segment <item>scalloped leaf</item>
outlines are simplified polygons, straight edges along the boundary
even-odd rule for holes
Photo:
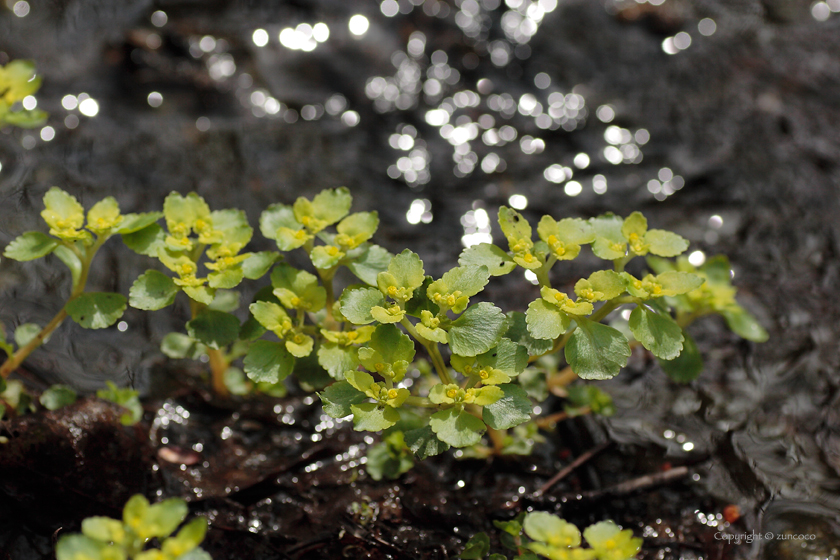
[[[684,338],[682,351],[676,358],[668,360],[659,359],[659,364],[662,370],[673,380],[679,383],[687,383],[696,379],[702,371],[704,366],[703,361],[696,344],[691,336],[687,332],[683,331]]]
[[[129,304],[135,308],[145,310],[158,310],[172,304],[176,296],[180,291],[180,287],[168,276],[156,270],[149,270],[137,278],[130,289],[129,296]]]
[[[486,352],[498,344],[507,329],[507,319],[500,309],[487,302],[483,302],[469,307],[459,318],[454,321],[448,332],[450,349],[456,354],[467,357],[471,357]]]
[[[262,340],[257,340],[251,344],[243,363],[245,372],[250,379],[256,382],[277,383],[286,378],[294,370],[295,359],[286,349],[284,343]]]
[[[381,272],[386,271],[393,255],[383,248],[377,245],[368,245],[366,244],[348,255],[351,259],[347,266],[355,276],[372,287],[377,285],[377,275]]]
[[[213,349],[220,349],[231,344],[237,340],[240,328],[239,320],[234,315],[227,313],[206,308],[193,319],[186,323],[187,332],[194,339]]]
[[[483,407],[482,416],[485,423],[493,429],[508,429],[530,420],[533,409],[533,406],[525,390],[515,384],[503,384],[498,386],[504,393],[504,397],[493,403]]]
[[[530,303],[527,310],[526,315],[527,330],[533,338],[543,340],[553,340],[565,333],[570,324],[570,320],[569,316],[555,305],[549,303],[541,298]]]
[[[19,261],[28,261],[40,258],[53,252],[60,245],[56,239],[41,232],[31,231],[23,234],[11,241],[4,251],[3,255],[8,258]]]
[[[68,302],[64,308],[74,321],[85,328],[92,329],[106,328],[114,324],[122,315],[126,307],[127,299],[119,293],[91,292],[82,294]]]
[[[370,323],[374,321],[371,311],[372,307],[381,307],[385,305],[385,300],[380,290],[370,287],[356,285],[358,286],[350,286],[343,291],[340,297],[339,302],[341,314],[351,322],[357,325],[362,325]]]
[[[324,412],[333,418],[343,418],[352,414],[351,406],[366,402],[368,398],[365,394],[359,391],[346,381],[337,381],[326,388],[323,392],[318,394],[323,404]]]
[[[130,233],[122,234],[122,240],[127,247],[138,254],[157,258],[160,251],[166,248],[165,239],[167,235],[160,225],[154,223],[144,228]]]
[[[516,264],[510,256],[501,248],[495,245],[488,243],[482,243],[465,248],[461,254],[458,261],[461,266],[486,266],[491,276],[499,276],[507,274],[516,268]]]
[[[448,450],[451,446],[447,443],[440,440],[429,425],[425,426],[417,429],[406,431],[404,435],[406,444],[419,460],[423,460],[431,456],[435,456]]]
[[[456,448],[471,446],[480,442],[482,434],[487,430],[484,422],[467,412],[462,407],[456,406],[435,413],[430,418],[429,425],[440,440]]]
[[[676,358],[682,350],[684,338],[680,327],[671,317],[654,312],[642,305],[638,305],[631,313],[628,323],[629,329],[637,340],[657,357],[666,360]]]
[[[349,405],[353,414],[354,431],[366,431],[377,432],[388,428],[396,424],[400,417],[399,413],[395,408],[388,406],[382,406],[375,403],[362,403]]]
[[[631,352],[627,339],[621,332],[609,326],[586,319],[576,318],[577,327],[565,347],[565,355],[567,362],[578,376],[584,379],[608,379],[616,376],[626,364]]]

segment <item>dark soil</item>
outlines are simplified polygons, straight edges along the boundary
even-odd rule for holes
[[[214,400],[202,391],[198,367],[164,363],[155,347],[166,332],[182,330],[188,311],[181,301],[172,313],[126,313],[127,330],[86,331],[66,323],[18,374],[36,390],[59,380],[89,393],[110,379],[140,389],[147,415],[136,428],[122,427],[115,408],[89,397],[66,409],[14,419],[0,429],[11,440],[0,451],[0,560],[51,558],[55,535],[75,530],[87,515],[115,515],[135,491],[154,497],[183,496],[212,523],[205,548],[216,558],[454,558],[475,531],[498,535],[491,522],[531,508],[556,512],[582,526],[608,517],[646,538],[642,558],[771,559],[837,558],[840,552],[840,418],[838,414],[840,291],[840,15],[817,22],[807,1],[779,0],[629,2],[569,0],[546,14],[533,38],[498,67],[489,54],[506,42],[501,20],[508,4],[482,0],[478,33],[455,23],[456,1],[445,18],[429,16],[421,6],[393,18],[383,17],[376,2],[234,2],[63,0],[33,5],[29,16],[0,12],[0,61],[32,57],[45,76],[38,106],[50,112],[56,139],[42,142],[37,131],[4,129],[0,136],[0,245],[40,225],[38,219],[43,192],[58,184],[87,205],[113,194],[126,212],[154,210],[171,190],[197,190],[214,208],[243,207],[254,225],[263,207],[344,184],[355,194],[354,210],[378,210],[383,222],[375,241],[396,252],[408,246],[420,254],[435,276],[456,262],[467,212],[484,207],[490,216],[515,193],[527,196],[529,219],[643,211],[653,227],[675,230],[692,241],[692,249],[731,257],[740,301],[769,329],[770,341],[762,346],[741,341],[714,318],[691,327],[707,365],[700,379],[685,386],[670,382],[645,352],[635,352],[626,371],[601,387],[613,394],[619,413],[608,421],[579,418],[562,422],[530,456],[458,461],[449,454],[427,460],[396,481],[372,481],[361,461],[374,440],[322,415],[317,400],[294,389],[289,399]],[[479,165],[472,173],[454,172],[453,147],[424,116],[441,102],[421,95],[406,109],[379,104],[364,93],[368,79],[396,75],[392,59],[418,30],[425,35],[425,57],[415,60],[425,81],[432,53],[441,49],[460,76],[445,97],[489,78],[495,94],[534,95],[547,109],[552,91],[582,95],[589,115],[572,130],[539,128],[535,118],[495,111],[483,91],[480,107],[457,110],[476,122],[483,113],[518,130],[518,139],[502,147],[471,141]],[[9,331],[19,323],[49,321],[69,291],[69,278],[55,259],[29,263],[0,262],[1,319]],[[297,113],[340,92],[361,120],[350,128],[336,115],[309,121],[259,115],[250,102],[258,88]],[[104,249],[89,289],[124,292],[150,264],[112,241]],[[390,147],[389,137],[412,125],[429,153],[429,183],[410,186],[386,173],[406,152]],[[331,38],[309,54],[284,48],[275,39],[281,28],[320,21],[330,25]],[[637,162],[610,163],[605,154],[608,125],[650,135]],[[490,284],[486,295],[507,310],[524,309],[535,293],[520,277]],[[571,168],[584,190],[574,198],[542,174],[553,163]],[[100,102],[94,119],[61,108],[62,96],[83,92]],[[807,543],[773,539],[736,544],[719,539],[726,534],[814,534]],[[538,499],[532,494],[564,467],[603,444],[609,444]],[[598,264],[583,257],[552,279],[567,285]],[[372,27],[362,40],[349,36],[345,22],[355,12],[367,14]],[[431,223],[411,224],[405,217],[413,201],[425,200],[434,216]],[[691,47],[672,55],[663,52],[663,41],[681,31],[691,34]],[[685,183],[671,194],[653,193],[668,169]],[[505,161],[506,169],[484,174],[479,164],[492,151]],[[525,154],[519,142],[526,135],[545,140],[544,152]],[[258,49],[250,37],[256,27],[270,30],[272,44]],[[721,516],[728,505],[740,507],[741,518],[725,527]],[[614,121],[603,123],[593,115],[602,104],[614,108]],[[216,52],[195,51],[204,35],[216,38]],[[217,78],[225,55],[235,62],[234,75]],[[703,17],[717,22],[713,36],[697,32]],[[576,153],[589,153],[591,165],[579,170],[572,162]],[[156,9],[169,15],[164,28],[149,24]],[[146,98],[152,90],[163,94],[164,104],[152,109]],[[533,85],[540,71],[552,78],[545,91]],[[543,403],[542,414],[562,409],[561,401]],[[272,248],[256,234],[253,250]],[[64,125],[69,114],[81,120],[76,128]],[[199,117],[210,119],[206,131],[195,127]]]

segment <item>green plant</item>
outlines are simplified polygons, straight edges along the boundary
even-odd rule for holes
[[[35,231],[22,235],[5,249],[8,257],[26,261],[54,252],[73,272],[73,292],[64,310],[2,366],[3,378],[69,314],[84,326],[97,328],[113,324],[126,306],[120,294],[83,293],[91,259],[101,244],[116,232],[133,251],[157,258],[174,276],[152,269],[140,276],[131,287],[129,303],[138,309],[155,310],[168,306],[182,290],[189,298],[191,317],[184,333],[169,334],[161,347],[171,357],[209,356],[213,388],[218,394],[245,393],[253,387],[282,395],[284,381],[293,371],[304,388],[319,389],[325,412],[336,419],[352,415],[355,430],[401,432],[373,452],[383,467],[378,474],[390,477],[408,467],[402,442],[420,459],[454,448],[476,447],[472,455],[527,451],[538,437],[535,427],[527,428],[533,409],[530,395],[543,394],[536,371],[545,371],[547,388],[570,399],[566,414],[613,413],[610,396],[592,387],[570,385],[577,378],[596,380],[612,378],[626,365],[633,344],[640,344],[659,359],[663,369],[679,382],[695,378],[703,364],[686,327],[701,316],[719,312],[739,335],[754,341],[766,340],[767,334],[735,300],[727,260],[714,257],[698,270],[677,257],[687,249],[688,241],[671,232],[650,228],[638,211],[625,218],[610,214],[588,219],[542,217],[535,231],[520,212],[502,206],[498,220],[509,250],[486,242],[463,250],[457,265],[437,279],[427,275],[421,257],[407,249],[394,256],[370,241],[379,223],[376,212],[350,213],[352,197],[346,188],[324,190],[311,200],[300,196],[293,205],[273,204],[260,217],[260,231],[282,251],[303,250],[316,273],[292,267],[275,251],[243,253],[253,233],[243,212],[234,209],[213,211],[198,194],[169,194],[162,213],[122,216],[111,197],[92,207],[85,231],[83,208],[69,195],[54,187],[46,196],[44,217],[54,238]],[[474,301],[493,277],[510,274],[519,267],[532,273],[540,293],[524,312],[506,312],[488,301]],[[551,284],[552,267],[576,258],[586,245],[609,266],[575,282],[572,296]],[[245,279],[259,279],[269,273],[271,284],[257,293],[244,323],[233,313],[240,303],[236,287]],[[345,268],[360,281],[336,293],[334,279]],[[645,257],[656,274],[625,270],[635,257]],[[614,311],[630,308],[625,322]],[[560,351],[568,367],[558,371]],[[481,445],[486,431],[493,446]],[[234,364],[240,357],[246,378]],[[166,229],[155,222],[165,217]],[[419,350],[430,360],[417,359]]]
[[[547,512],[521,513],[512,521],[494,521],[494,525],[503,531],[500,538],[501,544],[507,549],[515,551],[517,559],[532,560],[542,557],[552,560],[632,560],[641,549],[642,539],[634,536],[631,530],[623,530],[611,521],[602,521],[587,527],[582,534],[589,547],[582,547],[581,531],[575,525]],[[470,539],[459,557],[465,560],[484,559],[490,551],[490,539],[485,533],[478,533]],[[506,560],[506,555],[495,553],[488,556],[489,560]]]
[[[15,332],[16,351],[0,330],[0,348],[6,352],[7,358],[0,368],[0,378],[6,379],[33,350],[45,342],[51,333],[69,316],[84,328],[97,329],[111,326],[121,317],[126,306],[126,298],[118,293],[85,292],[90,266],[97,252],[108,239],[116,234],[129,234],[143,230],[160,218],[159,213],[121,215],[116,199],[108,197],[97,203],[86,213],[75,197],[56,187],[52,187],[44,197],[45,208],[40,214],[49,227],[49,235],[38,231],[27,232],[14,239],[5,249],[4,256],[17,261],[29,261],[53,254],[69,268],[72,279],[71,293],[64,307],[43,327],[30,324],[20,325]]]
[[[26,97],[35,93],[40,87],[42,79],[35,74],[34,62],[22,60],[14,60],[4,66],[0,66],[0,128],[6,125],[12,125],[24,128],[33,128],[44,124],[48,115],[43,111],[36,109],[27,110],[18,106]]]
[[[187,502],[175,497],[150,506],[146,498],[139,494],[131,497],[125,505],[122,520],[105,517],[89,517],[82,522],[82,534],[62,534],[56,545],[56,560],[209,560],[211,556],[198,546],[204,539],[207,529],[207,520],[199,516],[185,524],[175,533],[188,514]],[[152,539],[157,539],[161,548],[145,548]]]
[[[204,353],[209,357],[212,376],[212,387],[217,394],[228,395],[226,376],[232,361],[243,354],[242,346],[233,344],[240,338],[240,321],[228,312],[238,307],[238,297],[226,291],[236,287],[245,278],[255,279],[264,275],[279,255],[272,252],[251,254],[241,252],[251,239],[253,232],[243,211],[233,209],[212,211],[204,200],[194,192],[184,197],[174,191],[165,200],[162,214],[166,223],[166,230],[155,223],[123,237],[125,244],[137,253],[156,258],[176,276],[172,277],[152,268],[137,279],[131,287],[129,301],[132,307],[149,311],[161,309],[172,304],[180,291],[189,297],[191,319],[186,325],[187,335],[175,333],[163,340],[162,349],[172,357],[184,357]],[[210,271],[206,276],[199,276],[201,263]]]

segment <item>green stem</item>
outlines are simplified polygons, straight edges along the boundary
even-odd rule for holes
[[[550,287],[549,275],[549,271],[557,261],[557,258],[552,254],[541,267],[535,271],[538,281],[541,286]]]
[[[417,332],[413,324],[409,321],[407,317],[403,317],[400,323],[404,326],[408,333],[424,347],[429,355],[441,381],[446,384],[453,384],[452,376],[450,376],[442,356],[440,353],[437,343],[426,339]]]
[[[67,312],[62,308],[42,330],[28,343],[20,348],[9,358],[5,361],[0,369],[0,376],[5,379],[38,347],[42,344],[45,339],[60,325],[67,316]]]
[[[316,269],[321,279],[326,292],[326,301],[325,306],[326,310],[325,327],[329,330],[338,330],[339,326],[333,315],[333,308],[335,301],[335,297],[333,283],[333,278],[337,267],[335,267],[327,271],[323,272],[319,269]]]
[[[0,377],[6,378],[37,348],[41,345],[48,336],[57,329],[68,315],[63,307],[37,335],[25,345],[20,348],[0,366]],[[89,273],[91,263],[96,253],[109,236],[98,237],[88,249],[82,252],[75,244],[65,244],[80,258],[81,266],[79,277],[70,294],[68,302],[78,297],[84,292]]]
[[[221,397],[225,397],[229,396],[229,391],[226,385],[224,377],[230,363],[229,359],[225,355],[222,350],[207,347],[206,351],[208,356],[211,373],[211,386],[215,394]],[[189,300],[191,316],[194,320],[202,310],[208,306],[191,298]]]

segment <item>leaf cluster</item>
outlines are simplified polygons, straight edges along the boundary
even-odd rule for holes
[[[181,526],[189,512],[186,502],[179,498],[173,498],[151,505],[146,498],[139,494],[131,497],[124,507],[122,519],[114,519],[106,517],[90,517],[82,521],[81,534],[63,534],[56,544],[56,560],[209,560],[211,556],[199,547],[205,536],[207,529],[207,520],[199,516]],[[157,539],[161,548],[146,548],[151,539]]]
[[[551,560],[633,560],[641,549],[642,539],[634,536],[631,530],[623,530],[612,521],[602,521],[589,526],[581,533],[577,526],[547,512],[524,513],[509,521],[494,521],[494,525],[501,530],[500,541],[505,548],[516,552],[516,559],[535,560],[541,557]],[[470,560],[487,558],[491,560],[506,560],[507,556],[497,553],[488,555],[490,548],[490,538],[484,533],[478,533],[469,540],[459,558]],[[583,547],[583,538],[589,546]]]
[[[43,125],[47,118],[47,114],[43,111],[36,109],[28,110],[19,106],[25,97],[32,95],[40,88],[42,80],[40,76],[36,75],[34,62],[26,60],[14,60],[4,66],[0,66],[0,128],[6,125],[11,125],[23,128],[33,128]]]

